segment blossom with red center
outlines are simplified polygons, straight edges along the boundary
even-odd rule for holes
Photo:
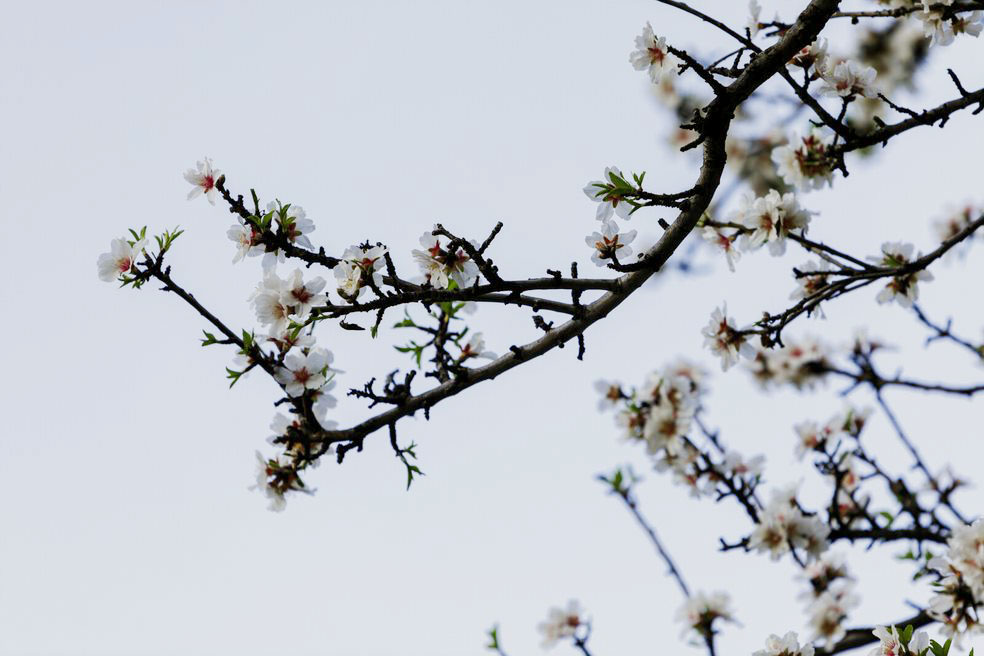
[[[918,281],[931,282],[934,278],[933,274],[928,271],[922,269],[914,271],[902,273],[891,278],[889,282],[876,297],[877,302],[881,304],[888,303],[894,300],[903,307],[909,308],[919,298]],[[887,242],[882,245],[882,256],[868,258],[886,268],[902,268],[914,261],[913,253],[914,247],[912,243],[892,242]]]
[[[669,52],[665,37],[657,37],[654,33],[651,25],[647,22],[641,35],[637,36],[635,40],[636,50],[630,53],[629,61],[636,70],[647,71],[653,84],[660,82],[661,75],[678,72],[678,62]]]
[[[204,193],[209,202],[214,205],[218,197],[218,192],[214,185],[221,175],[221,171],[213,168],[211,160],[206,156],[203,161],[196,162],[197,169],[189,169],[183,174],[186,181],[193,185],[193,189],[188,193],[188,200],[192,199]]]
[[[601,232],[594,232],[585,239],[587,245],[593,247],[592,261],[599,266],[606,266],[607,262],[617,258],[620,262],[625,263],[627,257],[633,253],[629,244],[635,239],[637,232],[633,230],[623,233],[618,233],[618,225],[613,221],[607,220],[602,223]]]
[[[571,600],[565,608],[550,608],[547,620],[538,625],[537,629],[543,636],[542,646],[547,649],[563,639],[574,637],[578,628],[587,624],[583,611],[577,601]]]
[[[383,259],[387,251],[385,246],[379,245],[372,247],[366,244],[349,247],[343,254],[341,260],[333,269],[339,295],[352,303],[361,296],[367,286],[375,286],[378,290],[382,284],[382,275]]]
[[[828,152],[832,140],[814,133],[801,138],[794,134],[786,145],[775,148],[772,153],[772,159],[777,167],[777,174],[789,185],[804,191],[821,188],[825,185],[832,185],[833,171],[833,162]]]
[[[424,250],[414,249],[412,253],[426,279],[434,288],[443,289],[447,288],[452,280],[461,288],[468,287],[477,280],[479,272],[478,267],[462,248],[458,247],[454,251],[448,250],[439,237],[428,231],[421,236],[420,243]],[[471,242],[474,247],[478,248],[477,244]]]
[[[289,396],[294,397],[301,396],[307,390],[319,390],[327,381],[326,373],[333,359],[331,352],[324,349],[310,349],[306,355],[288,354],[284,360],[284,366],[277,370],[276,377],[277,381],[281,383]]]
[[[729,270],[735,272],[735,262],[740,259],[740,253],[735,245],[735,235],[728,235],[721,230],[713,226],[705,226],[701,234],[703,239],[717,247],[724,252]]]
[[[722,370],[726,370],[738,362],[739,354],[750,359],[755,356],[755,351],[743,333],[736,328],[734,322],[727,315],[726,303],[721,308],[717,308],[713,311],[709,324],[702,330],[702,334],[705,338],[705,345],[715,354],[721,358]]]
[[[485,343],[481,332],[475,332],[471,337],[467,343],[461,348],[461,352],[458,359],[461,362],[471,358],[497,359],[497,355],[493,352],[485,349]]]
[[[101,280],[109,282],[120,278],[129,272],[145,247],[146,239],[133,242],[121,238],[112,240],[110,252],[101,254],[97,261],[98,276]]]
[[[877,72],[873,67],[863,65],[851,60],[838,62],[833,68],[827,67],[820,72],[825,85],[821,90],[824,94],[850,99],[859,96],[874,98],[878,97],[878,92],[874,85]]]
[[[315,277],[307,282],[303,281],[303,274],[300,269],[297,269],[285,280],[281,290],[281,303],[289,308],[291,315],[303,320],[310,312],[312,307],[327,303],[327,297],[322,291],[326,285],[326,281],[320,277]]]
[[[253,257],[263,255],[264,249],[260,241],[261,234],[250,224],[242,223],[238,223],[228,229],[227,234],[228,238],[237,244],[237,250],[233,260],[234,264],[248,256]]]
[[[593,201],[599,203],[596,212],[596,219],[600,221],[606,221],[615,213],[618,217],[626,220],[630,219],[634,206],[623,198],[620,192],[616,189],[612,179],[613,176],[620,180],[625,180],[621,171],[616,167],[606,167],[603,179],[590,182],[582,189],[586,196]]]

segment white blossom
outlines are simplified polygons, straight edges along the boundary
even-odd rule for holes
[[[718,619],[729,621],[734,619],[730,607],[730,596],[725,592],[716,592],[708,594],[702,591],[698,591],[689,597],[678,610],[676,614],[676,619],[683,622],[685,626],[684,634],[693,629],[703,633],[711,630],[712,623]]]
[[[826,68],[821,74],[824,84],[821,90],[824,94],[845,98],[859,95],[868,98],[875,98],[879,94],[874,84],[877,73],[875,69],[869,66],[865,66],[853,60],[847,60],[838,63],[831,68]]]
[[[616,406],[625,396],[619,383],[605,380],[596,380],[593,386],[595,390],[599,395],[598,408],[599,411],[604,411]]]
[[[800,207],[795,195],[791,192],[781,194],[773,188],[766,195],[752,200],[746,196],[737,212],[732,217],[732,221],[741,223],[750,230],[742,236],[742,247],[749,251],[768,243],[770,254],[781,255],[785,252],[787,236],[794,233],[804,234],[807,230],[811,217],[811,213]]]
[[[249,299],[254,307],[259,322],[264,326],[268,326],[271,334],[276,335],[282,335],[292,320],[292,308],[285,302],[283,293],[286,283],[274,272],[268,271]]]
[[[798,641],[798,637],[795,632],[789,631],[782,638],[774,634],[769,636],[766,641],[765,649],[754,652],[752,656],[814,656],[814,648],[811,644],[806,643],[801,647]]]
[[[740,258],[740,253],[735,244],[734,236],[725,234],[723,231],[713,226],[705,226],[701,233],[702,238],[706,241],[716,246],[724,252],[729,270],[734,272],[736,263]]]
[[[612,220],[602,221],[601,232],[594,232],[585,238],[586,244],[595,249],[591,259],[597,266],[606,266],[608,261],[618,258],[621,263],[625,263],[625,259],[633,253],[629,245],[635,238],[637,233],[634,229],[624,233],[618,233],[618,225]]]
[[[945,46],[951,44],[954,39],[954,34],[950,22],[944,19],[944,13],[940,10],[933,10],[915,14],[916,18],[922,22],[923,35],[930,40],[931,45],[936,45]]]
[[[493,352],[485,349],[485,343],[481,332],[477,332],[472,334],[468,342],[461,348],[461,352],[459,356],[459,361],[463,361],[470,358],[481,358],[493,360],[499,357]]]
[[[386,247],[379,245],[374,247],[352,246],[344,252],[340,262],[333,269],[339,295],[348,300],[353,302],[361,296],[367,286],[374,286],[379,290],[382,284],[382,260],[387,251]]]
[[[265,249],[259,240],[260,235],[252,225],[241,223],[237,223],[228,229],[227,235],[230,240],[236,243],[237,247],[236,255],[234,256],[233,263],[237,263],[245,257],[254,257],[263,254]]]
[[[749,459],[745,459],[741,453],[733,450],[729,450],[724,454],[721,466],[721,469],[730,476],[737,476],[753,478],[762,474],[764,468],[765,456],[761,455],[757,455]]]
[[[586,623],[584,613],[577,601],[571,599],[565,609],[554,607],[549,610],[547,619],[538,625],[537,629],[543,636],[541,646],[548,649],[563,639],[573,637],[578,628]]]
[[[804,191],[823,188],[824,184],[832,185],[833,169],[828,153],[831,141],[815,133],[801,138],[794,134],[786,145],[775,148],[771,156],[777,167],[777,173],[787,184]]]
[[[461,288],[466,288],[478,279],[479,271],[478,267],[471,259],[463,249],[459,247],[453,252],[448,251],[442,244],[442,237],[436,236],[429,230],[421,236],[419,241],[425,250],[413,250],[412,253],[418,264],[427,282],[437,289],[446,289],[452,280]]]
[[[108,282],[115,280],[128,273],[135,264],[137,259],[145,248],[146,240],[142,239],[132,243],[123,238],[112,239],[109,252],[101,254],[97,261],[98,276],[100,280]]]
[[[704,345],[721,358],[721,366],[724,371],[737,363],[740,355],[750,359],[755,356],[755,350],[746,338],[736,327],[732,319],[727,316],[727,307],[725,303],[721,308],[715,308],[708,324],[701,332],[705,339]]]
[[[670,54],[664,37],[657,37],[654,33],[651,25],[647,22],[641,35],[637,36],[635,40],[636,48],[630,55],[629,60],[636,70],[647,71],[652,82],[657,84],[663,75],[676,73],[678,69],[678,64],[675,57]]]
[[[827,44],[826,40],[816,39],[809,45],[802,48],[791,59],[790,63],[808,70],[812,66],[818,74],[825,69],[827,61]]]
[[[983,20],[984,22],[984,12],[978,10],[966,15],[966,13],[954,15],[949,22],[949,29],[953,35],[966,34],[976,38],[979,36],[984,28]]]
[[[596,219],[603,222],[611,218],[613,213],[625,220],[630,220],[633,206],[614,190],[609,190],[614,184],[612,180],[612,175],[621,180],[625,180],[622,172],[616,167],[606,167],[603,179],[590,182],[582,189],[586,196],[593,201],[599,203],[596,212]]]
[[[869,652],[869,656],[902,656],[917,655],[929,648],[929,635],[923,631],[916,631],[912,636],[907,646],[903,645],[898,630],[894,627],[876,626],[872,633],[881,643]]]
[[[901,306],[908,308],[917,300],[919,295],[917,283],[921,281],[930,282],[935,278],[929,271],[922,269],[910,273],[894,276],[876,297],[878,303],[888,303],[894,300]],[[869,258],[884,267],[891,268],[897,268],[902,267],[912,262],[914,247],[911,243],[893,242],[886,242],[881,246],[882,254],[880,258],[875,257]]]
[[[818,557],[828,546],[829,527],[815,516],[807,516],[800,509],[795,499],[795,485],[773,491],[771,502],[760,512],[759,521],[748,542],[749,549],[759,552],[769,552],[772,559],[776,560],[793,548],[802,548],[810,557]]]
[[[303,273],[300,269],[296,269],[283,283],[281,290],[281,302],[290,309],[290,314],[302,320],[308,316],[312,307],[325,304],[328,298],[322,292],[326,285],[325,280],[320,277],[316,277],[306,282],[303,279]]]
[[[749,36],[754,39],[760,30],[760,23],[761,7],[757,0],[750,0],[748,6],[749,15],[746,24]]]
[[[197,169],[189,169],[183,174],[186,181],[193,185],[192,189],[188,194],[187,198],[190,200],[204,193],[209,202],[214,205],[218,196],[218,191],[215,187],[215,183],[221,175],[221,171],[213,168],[211,160],[206,156],[203,161],[196,162]]]
[[[312,349],[305,355],[290,353],[284,358],[284,366],[277,370],[276,378],[284,387],[287,394],[292,397],[301,396],[307,390],[316,390],[322,387],[327,381],[325,374],[333,359],[331,352],[324,349]]]
[[[270,503],[268,509],[275,512],[282,512],[286,507],[286,500],[283,492],[270,484],[270,478],[273,474],[275,470],[271,467],[270,462],[263,458],[260,452],[256,450],[255,454],[257,462],[256,475],[256,482],[249,489],[254,490],[258,490],[265,494]]]
[[[301,206],[294,204],[285,204],[278,200],[267,203],[265,210],[267,214],[273,213],[273,219],[279,233],[285,236],[290,243],[309,249],[313,249],[313,245],[307,235],[314,231],[316,227],[313,221],[306,217],[306,213]],[[262,261],[263,270],[272,270],[277,264],[285,261],[286,255],[282,250],[278,249],[274,251],[267,251]]]

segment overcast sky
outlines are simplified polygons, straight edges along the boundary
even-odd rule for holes
[[[805,257],[747,256],[734,276],[719,262],[696,277],[669,274],[642,289],[587,334],[587,360],[576,362],[574,349],[559,350],[437,407],[430,418],[401,422],[401,441],[416,440],[425,477],[405,492],[403,470],[381,434],[339,467],[327,462],[308,479],[318,491],[274,515],[251,485],[256,448],[264,451],[277,388],[256,373],[230,391],[223,373],[234,353],[196,343],[205,321],[151,284],[137,293],[96,279],[95,258],[129,227],[186,228],[170,257],[174,278],[234,327],[255,326],[246,298],[261,276],[258,259],[233,266],[227,209],[187,200],[182,171],[207,154],[225,174],[232,189],[301,204],[318,226],[312,240],[334,253],[366,238],[387,242],[406,271],[419,235],[436,221],[480,239],[498,219],[506,223],[491,255],[509,277],[536,276],[575,260],[592,269],[582,238],[597,226],[580,188],[609,165],[644,171],[653,190],[676,191],[692,185],[698,163],[665,147],[671,124],[626,58],[647,19],[673,42],[711,59],[729,47],[700,23],[649,0],[551,2],[418,0],[346,2],[9,3],[0,11],[1,239],[4,373],[0,384],[0,653],[15,655],[451,655],[483,653],[484,632],[496,622],[510,656],[541,653],[535,628],[550,607],[578,598],[594,618],[594,654],[700,653],[677,642],[679,593],[637,526],[593,477],[627,462],[646,474],[640,501],[695,589],[730,591],[741,624],[724,627],[719,654],[735,656],[760,648],[767,634],[805,627],[792,564],[715,550],[718,536],[736,539],[750,529],[733,507],[694,501],[666,478],[649,472],[641,450],[621,443],[610,417],[596,413],[592,382],[601,376],[639,383],[647,372],[683,354],[713,369],[708,416],[730,446],[769,457],[768,483],[795,482],[810,472],[792,458],[794,422],[825,419],[842,405],[835,386],[812,396],[760,394],[740,368],[722,376],[698,335],[712,309],[726,299],[741,321],[781,307],[794,284],[788,270]],[[819,214],[810,233],[863,255],[896,238],[933,248],[931,221],[950,204],[980,199],[981,118],[964,113],[943,130],[912,131],[866,163],[853,159],[851,177],[802,201]],[[905,349],[905,371],[917,378],[973,381],[982,375],[945,344],[922,350],[923,333],[899,307],[876,306],[869,290],[830,305],[827,322],[801,322],[791,332],[840,343],[861,326]],[[950,460],[971,476],[981,455],[980,403],[891,392],[903,420],[937,468]],[[907,568],[889,562],[894,547],[853,560],[864,601],[851,620],[857,626],[906,616],[905,600],[925,603],[927,587],[906,588]],[[980,258],[942,262],[924,291],[926,309],[941,320],[960,309],[956,326],[975,340],[981,336]],[[409,363],[390,347],[406,336],[385,330],[377,341],[326,325],[318,340],[335,352],[342,390]],[[955,65],[969,89],[983,84],[977,43],[954,45],[924,71],[927,103],[953,96],[943,70]],[[494,351],[536,336],[527,312],[484,308],[473,319]],[[694,2],[743,25],[744,2]],[[367,415],[362,404],[343,398],[335,417],[345,426]],[[655,241],[657,212],[633,219],[643,247]],[[788,19],[806,1],[762,2]],[[881,417],[871,424],[872,442],[894,445]],[[973,516],[983,500],[977,488],[960,499]],[[822,496],[824,485],[810,478],[803,489]],[[902,469],[909,463],[897,452],[885,459]]]

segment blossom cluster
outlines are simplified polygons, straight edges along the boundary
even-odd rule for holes
[[[828,546],[829,527],[815,515],[806,515],[796,500],[796,485],[790,485],[774,491],[771,500],[760,513],[758,524],[748,540],[748,548],[757,552],[768,552],[773,560],[777,560],[783,555],[794,549],[803,549],[811,559],[818,557]]]
[[[954,528],[948,541],[946,553],[929,561],[928,566],[942,577],[935,585],[936,590],[927,610],[933,618],[942,623],[949,633],[956,634],[981,631],[984,626],[981,615],[981,609],[984,605],[984,519],[979,519],[970,525],[961,525]]]
[[[860,600],[854,592],[855,582],[848,572],[842,555],[827,553],[805,567],[802,577],[809,583],[809,589],[802,594],[801,598],[807,600],[806,611],[815,640],[823,640],[828,645],[834,644],[843,638],[846,632],[845,624],[849,611],[858,606]]]
[[[426,282],[437,289],[446,289],[452,281],[460,288],[468,287],[477,280],[479,273],[478,266],[461,246],[453,245],[447,240],[428,231],[421,236],[419,241],[424,250],[414,249],[412,253],[420,268]],[[477,249],[477,244],[470,242]]]
[[[859,409],[848,405],[845,410],[836,414],[824,424],[820,425],[814,421],[806,421],[795,425],[794,430],[797,436],[795,452],[798,459],[802,459],[805,454],[811,451],[824,452],[829,445],[833,445],[839,438],[849,436],[857,439],[866,425],[871,412],[871,408]]]
[[[765,388],[784,385],[790,385],[797,389],[811,389],[822,380],[830,365],[828,350],[821,342],[811,338],[806,338],[798,342],[788,341],[784,347],[768,350],[759,348],[754,354],[749,368],[754,379]]]
[[[337,291],[342,298],[353,303],[359,299],[368,287],[380,291],[382,283],[382,261],[387,252],[386,246],[380,245],[371,246],[368,243],[349,247],[343,254],[340,263],[333,268],[333,274],[336,279]]]
[[[599,409],[616,408],[615,421],[626,440],[644,444],[648,455],[652,457],[656,471],[671,473],[675,482],[688,489],[693,496],[713,495],[717,490],[730,489],[750,493],[757,484],[763,470],[764,457],[760,455],[749,458],[734,450],[716,449],[717,454],[701,451],[690,437],[700,405],[700,398],[706,391],[703,381],[706,375],[701,369],[685,361],[679,361],[649,375],[641,387],[627,390],[619,383],[598,380],[594,386],[600,395]]]
[[[798,636],[795,632],[789,631],[782,638],[774,634],[769,636],[766,641],[765,649],[753,652],[752,656],[814,656],[815,651],[812,644],[806,643],[801,646],[798,640]]]
[[[715,631],[713,625],[717,620],[728,621],[734,621],[733,612],[730,607],[730,597],[726,592],[718,591],[711,593],[698,591],[687,598],[676,614],[676,619],[684,624],[684,636],[692,631],[704,638],[709,638]]]

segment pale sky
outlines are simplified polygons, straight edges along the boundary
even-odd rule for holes
[[[261,277],[258,259],[232,266],[231,214],[200,199],[188,203],[182,172],[207,154],[237,191],[301,204],[318,226],[312,240],[334,253],[364,238],[386,242],[409,274],[418,237],[436,221],[479,239],[500,219],[506,224],[491,254],[504,274],[521,279],[578,260],[585,275],[594,269],[582,239],[598,225],[581,188],[610,165],[647,173],[654,191],[678,191],[693,184],[698,163],[664,145],[672,125],[626,57],[647,19],[672,41],[710,60],[731,48],[701,24],[651,0],[548,2],[419,0],[415,2],[7,3],[0,14],[0,107],[4,120],[0,162],[5,368],[0,390],[0,654],[15,656],[274,654],[350,656],[479,654],[495,622],[509,656],[541,653],[536,627],[551,607],[576,597],[594,618],[593,654],[701,653],[681,643],[673,616],[682,599],[639,528],[593,477],[627,462],[646,475],[639,501],[694,589],[730,591],[740,624],[724,627],[718,654],[736,656],[761,648],[766,635],[806,627],[791,562],[717,551],[717,537],[737,539],[751,530],[733,506],[697,500],[648,468],[642,450],[622,443],[610,417],[596,412],[592,383],[601,376],[639,384],[647,372],[683,355],[713,370],[707,413],[730,447],[767,456],[769,485],[801,480],[808,502],[822,497],[824,483],[793,457],[793,423],[825,419],[842,405],[834,385],[813,395],[759,393],[739,367],[722,375],[698,333],[723,299],[742,321],[782,307],[794,285],[788,268],[807,259],[803,254],[747,256],[732,275],[720,260],[697,276],[668,275],[644,288],[588,332],[586,361],[561,349],[440,405],[431,416],[400,422],[401,441],[416,440],[425,477],[405,492],[403,470],[381,433],[339,467],[328,461],[308,478],[317,495],[291,499],[285,513],[271,514],[252,484],[255,449],[265,453],[277,387],[257,373],[228,391],[224,373],[233,352],[197,346],[204,319],[151,284],[136,293],[96,279],[95,258],[129,227],[185,228],[170,257],[174,277],[231,326],[256,326],[246,298]],[[909,132],[867,163],[854,158],[850,178],[800,200],[818,214],[810,234],[860,254],[874,254],[883,240],[912,240],[923,252],[935,247],[931,223],[950,204],[979,201],[984,119],[963,113],[946,128]],[[921,346],[925,333],[898,307],[875,306],[873,289],[829,305],[827,322],[801,321],[790,332],[841,344],[860,326],[904,349],[886,359],[917,379],[979,382],[983,372],[947,345]],[[888,393],[935,468],[949,462],[971,477],[982,455],[980,402]],[[909,570],[890,561],[897,547],[850,554],[864,604],[852,614],[852,627],[900,619],[929,597],[927,586],[906,586]],[[936,265],[936,280],[923,288],[925,309],[939,321],[957,312],[955,328],[981,338],[980,257]],[[318,340],[335,353],[341,391],[410,363],[390,348],[406,336],[388,329],[376,340],[325,325]],[[982,86],[978,42],[941,50],[923,73],[927,103],[954,97],[944,68],[955,66],[968,89]],[[483,307],[472,321],[494,351],[537,335],[526,311]],[[745,3],[693,2],[741,26]],[[344,427],[369,415],[363,404],[343,398],[334,416]],[[633,218],[642,247],[655,241],[658,211]],[[896,448],[880,416],[870,426],[871,441]],[[806,1],[762,2],[788,19]],[[976,488],[959,500],[975,516],[984,498]],[[909,463],[896,449],[885,460],[903,469]]]

